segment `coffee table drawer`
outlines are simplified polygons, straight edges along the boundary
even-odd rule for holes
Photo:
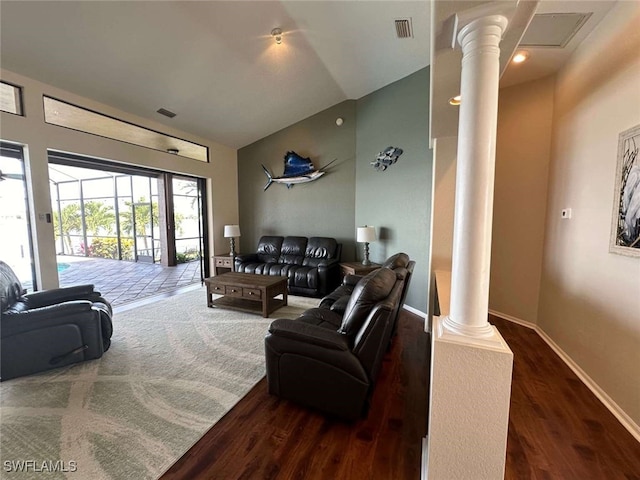
[[[225,287],[223,286],[213,285],[209,285],[209,289],[211,293],[219,294],[224,295],[225,293]]]
[[[225,286],[225,295],[235,297],[242,297],[243,295],[242,290],[244,290],[240,287],[236,286]]]
[[[257,299],[261,299],[261,290],[257,289],[249,288],[243,288],[243,296],[244,298]]]

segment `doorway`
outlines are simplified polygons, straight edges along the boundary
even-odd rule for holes
[[[1,142],[0,147],[0,233],[0,245],[1,259],[12,268],[25,289],[32,291],[36,290],[35,276],[31,238],[30,219],[25,174],[23,148],[17,145]]]
[[[60,274],[60,285],[65,286],[67,279],[76,284],[83,281],[96,284],[103,294],[131,301],[150,294],[199,282],[208,276],[208,262],[204,262],[206,255],[206,216],[203,212],[205,182],[201,179],[116,164],[64,154],[49,152],[49,170],[56,245],[60,261],[71,266]],[[121,262],[131,265],[125,268],[104,262]],[[100,277],[90,278],[95,272],[101,272]]]

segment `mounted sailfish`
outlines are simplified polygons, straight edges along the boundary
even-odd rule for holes
[[[288,151],[284,157],[284,172],[282,176],[275,178],[263,164],[262,167],[269,180],[264,187],[265,192],[273,182],[277,183],[286,184],[288,189],[295,184],[310,182],[319,178],[326,173],[324,170],[338,159],[335,159],[320,169],[316,169],[309,158],[303,158],[293,151]]]

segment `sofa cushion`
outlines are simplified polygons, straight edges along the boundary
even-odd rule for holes
[[[280,252],[279,263],[284,264],[302,265],[303,263],[307,241],[307,237],[289,236],[284,238]]]
[[[321,237],[311,237],[306,246],[305,257],[308,259],[331,259],[336,258],[337,252],[337,242],[335,238]]]
[[[387,297],[395,285],[396,277],[395,272],[387,268],[380,268],[370,273],[359,281],[352,294],[347,305],[339,332],[349,336],[355,336],[363,324],[375,304]]]
[[[279,236],[262,236],[259,242],[257,252],[258,260],[263,263],[277,263],[280,255],[281,248],[283,241],[283,237]]]
[[[341,323],[342,319],[341,315],[323,308],[312,308],[305,311],[296,321],[298,321],[322,327],[334,331],[338,329]]]
[[[302,288],[317,289],[318,287],[318,270],[319,269],[305,266],[292,265],[288,271],[288,285]]]

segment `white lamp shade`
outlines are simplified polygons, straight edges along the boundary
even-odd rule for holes
[[[225,225],[224,228],[224,237],[226,238],[235,237],[239,237],[241,236],[240,232],[239,225]]]
[[[371,226],[365,226],[363,227],[357,227],[357,242],[362,243],[366,242],[368,243],[376,241],[376,234],[375,227]]]

